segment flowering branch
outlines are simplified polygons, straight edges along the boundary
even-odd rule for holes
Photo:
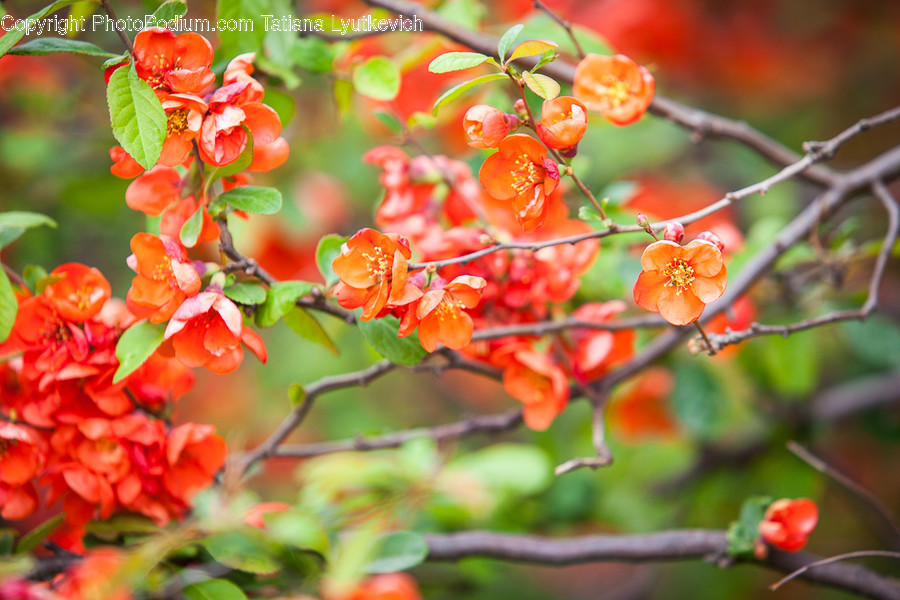
[[[442,535],[426,535],[429,551],[428,560],[453,561],[476,556],[521,563],[560,566],[598,562],[640,562],[703,559],[724,566],[731,562],[727,555],[728,542],[724,531],[691,529],[667,531],[636,535],[596,535],[564,539],[474,531]],[[797,575],[812,583],[838,588],[870,598],[889,600],[900,600],[900,588],[890,579],[864,567],[830,564]],[[793,572],[816,562],[816,558],[804,553],[789,553],[773,550],[765,561],[753,563],[784,572]]]

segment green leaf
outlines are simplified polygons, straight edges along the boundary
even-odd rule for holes
[[[522,77],[526,85],[536,94],[545,100],[551,100],[555,98],[559,95],[561,89],[559,84],[551,78],[542,74],[535,74],[528,71],[523,71]]]
[[[28,229],[41,226],[57,227],[56,221],[42,214],[23,211],[11,211],[0,213],[0,250],[17,239]]]
[[[114,384],[119,382],[139,368],[153,353],[163,341],[166,323],[151,323],[147,321],[143,321],[130,326],[121,336],[116,346],[116,356],[119,361],[119,366],[115,373],[113,380]]]
[[[421,564],[425,559],[428,553],[428,546],[424,538],[421,534],[408,531],[398,531],[389,534],[379,539],[374,550],[374,559],[364,567],[364,572],[369,574],[388,573],[405,570]]]
[[[94,44],[85,41],[52,37],[44,37],[35,39],[15,47],[7,53],[11,55],[36,56],[57,53],[66,53],[109,58],[116,56]]]
[[[477,477],[487,486],[499,492],[518,497],[536,494],[547,488],[553,482],[553,467],[545,451],[535,446],[520,444],[498,444],[468,454],[454,461],[448,468],[454,472],[463,472],[469,477]]]
[[[228,27],[234,31],[229,31],[225,28],[219,28],[218,33],[221,44],[216,51],[217,56],[232,57],[245,52],[258,52],[262,49],[262,45],[266,32],[264,14],[272,14],[266,0],[216,0],[216,20],[225,20],[236,27]]]
[[[333,46],[326,41],[318,38],[310,37],[295,39],[290,51],[290,55],[292,60],[297,66],[313,73],[326,73],[332,70],[335,57],[335,50]]]
[[[385,111],[379,110],[374,111],[374,115],[379,121],[383,125],[392,133],[398,135],[403,133],[403,125],[398,121],[396,117]]]
[[[338,113],[341,119],[345,118],[352,108],[353,102],[353,85],[350,81],[343,79],[334,79],[333,89],[335,104],[338,110]]]
[[[223,289],[225,296],[237,303],[245,305],[254,305],[263,303],[266,299],[267,293],[265,289],[259,285],[248,283],[237,283]]]
[[[107,98],[114,136],[119,143],[144,169],[149,170],[154,166],[159,158],[166,135],[167,118],[159,99],[149,84],[138,77],[134,65],[130,67],[117,69],[112,75],[107,88]]]
[[[398,337],[399,321],[396,317],[388,316],[368,321],[358,320],[358,326],[363,336],[372,347],[382,356],[395,363],[411,366],[420,362],[428,353],[422,348],[416,333],[404,338]]]
[[[386,101],[393,100],[399,92],[401,80],[400,72],[396,65],[384,56],[375,56],[353,69],[352,79],[353,85],[357,92],[372,99]]]
[[[273,538],[289,546],[302,549],[309,549],[324,555],[328,552],[330,542],[327,533],[320,522],[312,516],[297,510],[289,510],[281,512],[273,512],[263,515],[263,520],[267,526],[267,530]]]
[[[4,342],[10,335],[17,316],[18,305],[12,285],[4,269],[0,266],[0,343]]]
[[[518,36],[524,28],[524,24],[518,24],[509,28],[501,37],[498,43],[498,55],[501,62],[505,62],[506,54],[513,44]]]
[[[268,327],[273,325],[290,311],[295,305],[296,300],[310,292],[317,285],[311,282],[299,281],[275,282],[268,291],[266,300],[259,308],[255,315],[255,323],[261,327]]]
[[[224,202],[236,209],[251,213],[262,214],[275,214],[282,208],[282,196],[279,190],[270,187],[250,186],[241,186],[230,190],[218,196],[217,201]]]
[[[105,71],[108,68],[117,65],[129,62],[129,54],[125,53],[126,54],[117,55],[113,57],[108,59],[101,65],[101,69]]]
[[[185,587],[182,592],[183,596],[188,600],[246,600],[246,596],[242,590],[236,585],[230,581],[223,579],[209,579],[204,581],[191,584]]]
[[[285,323],[296,333],[305,339],[325,347],[335,356],[339,355],[339,350],[318,321],[310,312],[298,306],[297,305],[284,316]]]
[[[165,26],[178,17],[183,17],[187,12],[188,8],[185,0],[167,0],[156,9],[152,14],[152,19],[151,26],[167,27]]]
[[[15,543],[15,539],[17,535],[17,531],[13,529],[0,529],[0,557],[9,556],[13,551]]]
[[[440,106],[447,102],[454,100],[470,89],[476,86],[490,81],[494,81],[507,78],[505,74],[499,73],[493,73],[476,78],[462,83],[448,89],[435,101],[433,108],[433,114],[436,116]]]
[[[759,530],[759,523],[763,520],[765,511],[773,499],[767,496],[756,496],[746,499],[742,506],[739,519],[731,523],[727,532],[728,554],[732,556],[752,558],[757,541],[760,537]]]
[[[558,58],[559,54],[556,50],[548,50],[542,54],[538,62],[530,71],[535,72],[547,64],[554,61]]]
[[[100,521],[91,521],[85,526],[86,531],[106,541],[114,541],[126,534],[151,534],[160,532],[160,527],[150,518],[140,514],[132,514],[124,513],[114,515],[108,519]]]
[[[306,392],[304,387],[298,383],[292,383],[289,387],[288,392],[288,396],[291,406],[294,407],[300,406],[306,398]]]
[[[273,555],[265,535],[262,531],[248,527],[243,529],[216,533],[200,542],[215,560],[225,566],[242,571],[259,574],[271,574],[279,571],[279,564]]]
[[[676,383],[671,395],[672,408],[679,419],[693,434],[702,437],[711,437],[721,422],[724,392],[718,381],[703,364],[698,364],[696,360],[679,364],[674,371]]]
[[[38,282],[48,276],[47,271],[42,267],[38,265],[27,265],[23,270],[22,275],[25,282],[28,287],[32,292],[37,293]]]
[[[16,554],[24,554],[29,552],[40,545],[63,521],[64,515],[60,514],[53,517],[45,521],[21,537],[16,546]]]
[[[475,67],[487,61],[490,57],[484,54],[475,52],[450,52],[441,55],[432,60],[428,67],[429,72],[438,74],[467,69]]]
[[[542,55],[549,51],[556,51],[559,45],[554,42],[545,40],[528,40],[519,45],[513,52],[509,59],[508,63],[524,57]]]
[[[330,287],[339,281],[338,277],[334,272],[331,266],[332,262],[341,252],[341,247],[349,238],[334,234],[328,234],[319,241],[316,251],[316,259],[317,265],[326,282],[326,285]]]
[[[55,12],[78,1],[79,0],[60,0],[47,6],[23,20],[16,22],[16,26],[9,30],[0,39],[0,58],[8,52],[26,35],[26,29],[30,23],[34,23]]]
[[[180,240],[184,246],[190,248],[196,245],[203,228],[203,220],[204,207],[201,205],[190,218],[185,221],[180,232]]]
[[[70,38],[76,37],[84,24],[99,7],[97,2],[93,0],[80,0],[72,4],[69,11],[68,18],[67,29],[65,37]]]

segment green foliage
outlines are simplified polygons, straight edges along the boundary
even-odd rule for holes
[[[364,572],[372,574],[377,573],[388,573],[406,570],[422,563],[428,554],[428,546],[422,535],[408,531],[397,531],[384,536],[377,541],[373,553],[373,558],[364,568]]]
[[[65,53],[110,58],[117,56],[94,44],[86,41],[46,37],[48,38],[38,38],[14,47],[7,54],[27,56],[37,56],[58,53]]]
[[[246,596],[242,590],[236,585],[230,581],[222,579],[210,579],[203,581],[191,584],[184,588],[183,593],[184,597],[188,600],[246,600]]]
[[[693,435],[709,438],[716,434],[722,425],[724,399],[727,394],[707,364],[697,361],[689,361],[678,364],[674,370],[676,385],[670,397],[675,414]]]
[[[0,40],[0,58],[11,50],[25,35],[28,24],[36,22],[52,14],[61,9],[78,1],[79,0],[59,0],[34,13],[19,23],[14,27],[5,33]]]
[[[301,337],[328,349],[330,353],[336,356],[339,355],[339,350],[329,335],[315,317],[308,311],[298,306],[296,306],[284,316],[285,323],[296,333]]]
[[[493,73],[476,78],[462,83],[452,87],[445,91],[435,102],[433,106],[433,113],[436,117],[439,107],[447,102],[454,100],[467,91],[480,84],[497,80],[506,79],[506,75],[499,73]]]
[[[218,33],[221,42],[216,54],[221,57],[233,57],[246,52],[259,52],[261,48],[266,33],[265,20],[261,15],[272,14],[269,4],[266,0],[216,0],[216,16],[218,20],[227,20],[235,24],[239,24],[252,22],[252,32],[249,26],[241,27],[235,27],[235,31],[229,31],[225,28],[221,28]]]
[[[38,525],[20,538],[16,546],[15,552],[20,555],[25,554],[36,548],[46,539],[50,536],[63,521],[64,515],[60,514],[50,518]]]
[[[341,247],[349,238],[335,234],[329,234],[322,237],[317,246],[316,251],[316,262],[319,270],[329,287],[335,284],[339,279],[332,269],[331,265],[333,261],[341,252]]]
[[[358,320],[358,327],[366,341],[382,356],[392,362],[409,366],[417,364],[428,354],[422,347],[416,333],[404,338],[398,337],[398,333],[400,322],[396,317],[388,316],[367,321]]]
[[[152,14],[153,20],[157,25],[161,26],[174,20],[178,17],[183,17],[187,12],[188,8],[185,0],[166,0]]]
[[[114,375],[113,383],[118,383],[139,368],[153,353],[163,341],[166,325],[165,323],[152,323],[148,321],[142,321],[131,326],[122,334],[116,346],[116,356],[120,364]]]
[[[227,204],[236,209],[255,214],[274,214],[281,210],[282,204],[282,196],[280,191],[273,187],[241,186],[232,189],[218,196],[217,200]]]
[[[520,24],[516,24],[508,29],[500,38],[498,44],[498,55],[502,63],[506,63],[506,54],[515,42],[521,32],[524,28],[524,25]]]
[[[747,499],[742,506],[739,519],[730,524],[727,534],[729,555],[737,557],[752,558],[754,549],[759,538],[759,524],[763,519],[765,511],[773,499],[767,496],[755,496]]]
[[[491,58],[485,54],[474,52],[450,52],[441,55],[432,60],[428,67],[429,71],[437,74],[450,72],[472,68],[482,64]]]
[[[4,269],[0,266],[0,342],[5,341],[9,336],[14,325],[18,309],[18,303],[11,283]]]
[[[205,207],[200,205],[190,218],[185,221],[180,232],[180,240],[185,247],[190,248],[197,244],[203,227]]]
[[[512,53],[508,61],[508,63],[521,58],[538,55],[543,55],[548,52],[555,52],[559,45],[554,42],[543,40],[529,40],[520,44]]]
[[[383,56],[376,56],[369,59],[354,69],[352,75],[353,86],[357,92],[372,99],[386,101],[393,100],[399,92],[401,80],[400,72],[396,65],[389,59]]]
[[[256,284],[243,282],[228,286],[223,289],[225,296],[237,303],[245,305],[255,305],[263,303],[266,299],[267,295],[266,289]]]
[[[559,84],[551,78],[545,75],[538,73],[532,73],[525,70],[522,74],[522,79],[530,90],[545,100],[551,100],[559,96],[561,89]]]
[[[301,281],[274,282],[269,289],[264,303],[260,306],[255,315],[255,323],[261,327],[270,327],[287,314],[295,305],[296,300],[310,292],[317,284]]]
[[[162,145],[166,135],[167,119],[159,99],[151,87],[143,80],[139,78],[134,66],[117,69],[111,76],[107,89],[107,99],[114,137],[119,143],[144,169],[149,170],[155,165],[162,151]]]
[[[216,561],[225,566],[242,571],[263,575],[276,573],[279,569],[280,563],[265,534],[260,530],[249,527],[217,532],[202,540],[199,544],[207,550]]]
[[[32,212],[20,211],[9,211],[0,213],[0,249],[4,248],[16,240],[27,230],[35,227],[46,226],[56,228],[57,224],[54,220],[42,214]]]

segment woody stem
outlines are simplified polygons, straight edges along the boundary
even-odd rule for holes
[[[702,326],[699,321],[695,321],[694,325],[701,335],[707,347],[709,356],[712,356],[716,354],[716,350],[715,347],[710,340],[707,334]]]
[[[132,42],[123,29],[122,30],[117,25],[115,28],[119,37],[125,45],[128,51],[132,55],[134,55],[134,48]],[[113,22],[117,24],[118,22],[115,12],[108,0],[101,0],[101,3],[104,10]]]

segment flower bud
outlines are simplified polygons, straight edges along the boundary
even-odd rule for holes
[[[718,235],[712,232],[708,231],[704,231],[699,234],[696,239],[703,240],[710,242],[717,246],[720,251],[724,253],[725,249],[724,245],[722,241]]]
[[[513,107],[515,113],[518,117],[524,121],[528,121],[528,113],[526,105],[524,100],[520,98],[514,102]]]
[[[670,221],[665,224],[664,231],[664,239],[670,241],[680,244],[684,237],[685,232],[684,227],[680,222],[674,221]]]
[[[477,148],[495,148],[509,133],[513,123],[507,114],[489,105],[475,105],[468,110],[464,118],[463,126],[469,140],[468,145]]]
[[[644,213],[639,213],[636,219],[636,223],[641,227],[647,229],[650,225],[650,221],[648,217]]]

